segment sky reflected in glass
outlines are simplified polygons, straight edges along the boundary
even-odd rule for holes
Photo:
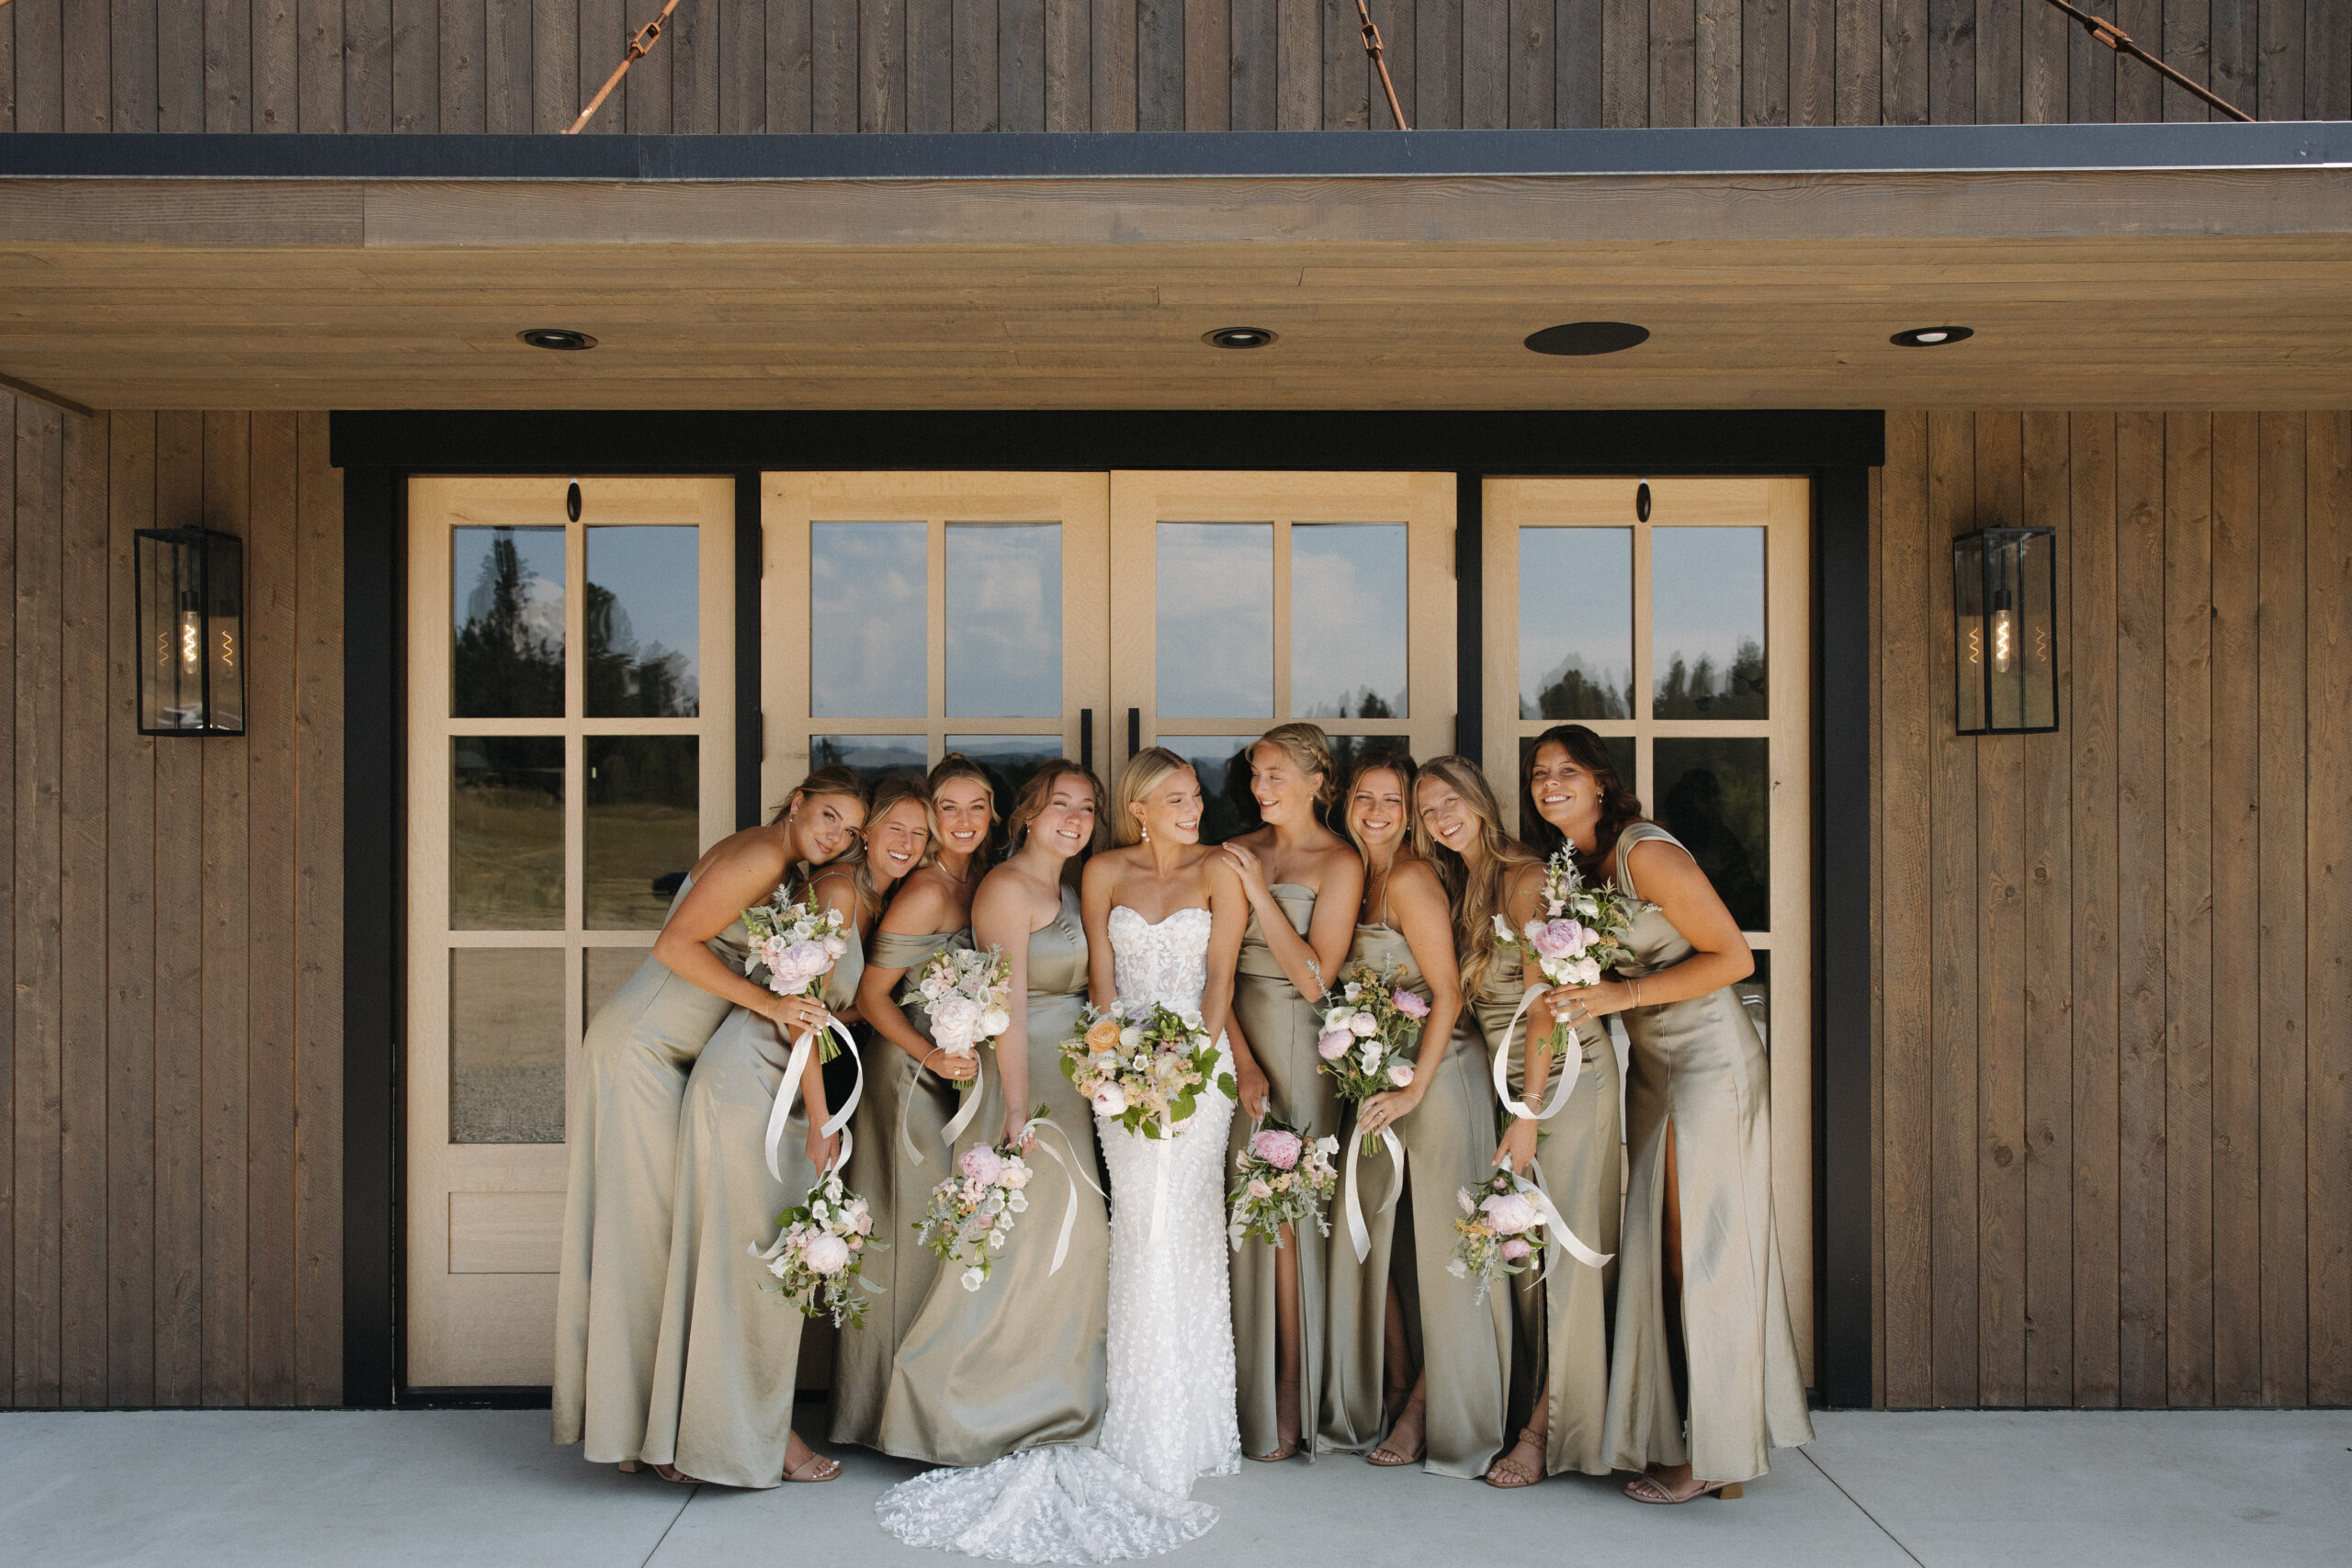
[[[1407,529],[1403,524],[1295,525],[1290,531],[1292,602],[1291,711],[1303,717],[1407,717]]]
[[[920,717],[928,712],[927,525],[920,522],[862,523],[823,522],[811,525],[810,711],[814,716]]]
[[[1724,718],[1765,716],[1765,531],[1759,527],[1657,527],[1651,534],[1653,716]]]
[[[946,713],[966,717],[1058,717],[1063,703],[1061,532],[1059,524],[950,524],[945,528]]]
[[[1633,531],[1625,528],[1530,527],[1520,529],[1520,620],[1521,717],[1562,720],[1631,717],[1633,674]]]
[[[1157,530],[1156,702],[1160,717],[1271,718],[1272,704],[1272,525],[1159,523]]]

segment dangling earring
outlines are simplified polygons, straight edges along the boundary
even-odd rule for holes
[[[1149,835],[1148,824],[1141,828],[1142,841],[1146,843],[1149,843]]]

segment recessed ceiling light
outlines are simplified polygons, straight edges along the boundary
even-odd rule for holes
[[[596,346],[598,339],[584,333],[569,329],[538,328],[523,330],[516,334],[521,342],[534,347],[560,351],[583,351]]]
[[[1947,325],[1910,329],[1892,334],[1889,342],[1899,346],[1938,346],[1965,340],[1973,336],[1973,328]]]
[[[1559,324],[1535,332],[1523,341],[1527,349],[1545,355],[1582,356],[1610,354],[1630,349],[1646,341],[1650,334],[1646,328],[1627,321],[1589,321]]]
[[[1248,350],[1269,346],[1276,341],[1278,334],[1270,330],[1257,327],[1238,326],[1214,330],[1204,334],[1203,341],[1215,347],[1231,350]]]

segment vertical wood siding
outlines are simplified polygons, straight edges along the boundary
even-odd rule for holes
[[[0,1040],[0,1387],[14,1405],[328,1404],[341,1401],[341,491],[321,413],[107,414],[86,420],[0,393],[0,578],[7,587],[0,642],[10,689],[1,705],[0,953],[13,982]],[[157,740],[136,734],[132,531],[203,522],[245,539],[249,733],[242,739]]]
[[[2290,1405],[2345,1403],[2352,1391],[2352,799],[2343,786],[2352,733],[2352,414],[1936,414],[1896,412],[1873,505],[1879,651],[1878,776],[1883,1389],[1888,1405]],[[2052,736],[1957,738],[1950,630],[1951,536],[1976,527],[2021,521],[2059,530],[2063,730]]]

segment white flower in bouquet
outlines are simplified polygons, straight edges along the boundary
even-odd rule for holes
[[[882,1245],[870,1239],[872,1224],[870,1204],[846,1188],[838,1170],[828,1170],[801,1203],[777,1216],[779,1235],[767,1249],[750,1248],[780,1282],[782,1295],[808,1317],[830,1316],[836,1326],[862,1327],[866,1296],[876,1289],[863,1279],[862,1269],[867,1248]]]
[[[1465,1217],[1455,1222],[1456,1242],[1445,1269],[1454,1278],[1477,1280],[1477,1301],[1482,1303],[1495,1280],[1521,1273],[1547,1244],[1543,1211],[1535,1200],[1533,1184],[1507,1168],[1500,1167],[1477,1188],[1458,1190],[1457,1201]]]
[[[1228,1235],[1237,1250],[1245,1239],[1254,1238],[1280,1247],[1284,1227],[1298,1231],[1311,1224],[1320,1235],[1329,1235],[1324,1206],[1335,1194],[1339,1177],[1334,1161],[1340,1142],[1335,1135],[1311,1139],[1305,1131],[1270,1117],[1246,1141],[1236,1160],[1238,1175],[1229,1199]]]
[[[1231,1075],[1220,1070],[1220,1060],[1196,1014],[1182,1015],[1158,1004],[1120,1004],[1108,1011],[1088,1007],[1081,1015],[1080,1032],[1060,1043],[1061,1071],[1102,1118],[1118,1121],[1130,1132],[1155,1138],[1179,1134],[1192,1116],[1201,1090],[1212,1081],[1227,1097],[1238,1098]]]
[[[1007,1244],[1014,1217],[1029,1207],[1023,1190],[1034,1174],[1014,1143],[992,1146],[974,1145],[956,1156],[956,1173],[935,1186],[924,1215],[912,1224],[921,1244],[952,1268],[960,1268],[958,1281],[966,1291],[978,1291],[989,1276],[995,1255]]]

